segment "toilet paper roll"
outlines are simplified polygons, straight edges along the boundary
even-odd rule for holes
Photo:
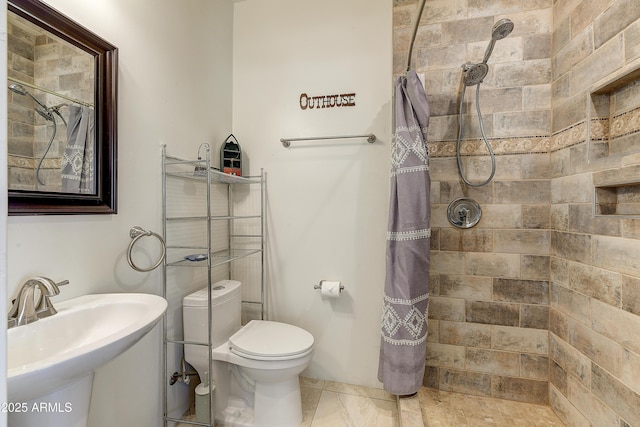
[[[341,283],[338,281],[326,281],[324,280],[320,282],[321,293],[322,297],[327,298],[338,298],[341,293]]]

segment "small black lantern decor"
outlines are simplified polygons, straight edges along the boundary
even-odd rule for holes
[[[230,134],[221,146],[220,153],[220,169],[225,173],[238,176],[242,176],[242,155],[241,148],[239,143],[232,133]]]

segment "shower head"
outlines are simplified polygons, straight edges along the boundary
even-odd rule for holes
[[[463,79],[464,86],[472,86],[482,83],[489,70],[487,62],[493,50],[496,41],[505,38],[513,31],[514,25],[512,21],[506,17],[497,21],[494,25],[492,31],[492,38],[487,48],[482,62],[477,64],[467,63],[463,65],[464,74]]]
[[[463,66],[464,73],[463,78],[463,82],[465,86],[473,86],[482,83],[488,72],[489,68],[487,64],[483,63],[473,64],[468,63]]]
[[[491,54],[494,47],[496,41],[502,39],[506,37],[512,32],[514,28],[514,24],[509,18],[504,18],[497,21],[494,25],[492,31],[492,38],[487,48],[482,62],[485,63],[487,62]]]
[[[44,118],[49,121],[53,121],[55,120],[53,115],[49,109],[47,108],[40,107],[36,107],[35,110],[38,114]]]
[[[514,28],[514,24],[511,20],[507,18],[503,18],[496,22],[492,30],[492,40],[499,40],[504,38],[508,36],[512,32]]]
[[[9,86],[10,90],[15,93],[23,96],[26,95],[30,97],[41,107],[45,110],[48,111],[48,107],[26,90],[22,85],[15,83],[14,83]],[[42,115],[42,112],[38,111],[41,115]]]
[[[9,89],[13,92],[23,96],[28,94],[28,93],[25,88],[21,85],[16,83],[14,83],[9,86]]]

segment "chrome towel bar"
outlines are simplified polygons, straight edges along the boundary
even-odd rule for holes
[[[283,138],[280,140],[283,146],[286,148],[290,147],[291,142],[298,141],[324,140],[345,139],[366,138],[368,143],[374,143],[377,139],[374,134],[363,134],[361,135],[353,135],[331,136],[316,137],[296,138]]]

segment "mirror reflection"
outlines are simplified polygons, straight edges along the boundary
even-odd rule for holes
[[[95,86],[95,62],[93,56],[9,11],[8,16],[8,184],[9,190],[19,190],[96,195],[96,147],[94,102]]]

